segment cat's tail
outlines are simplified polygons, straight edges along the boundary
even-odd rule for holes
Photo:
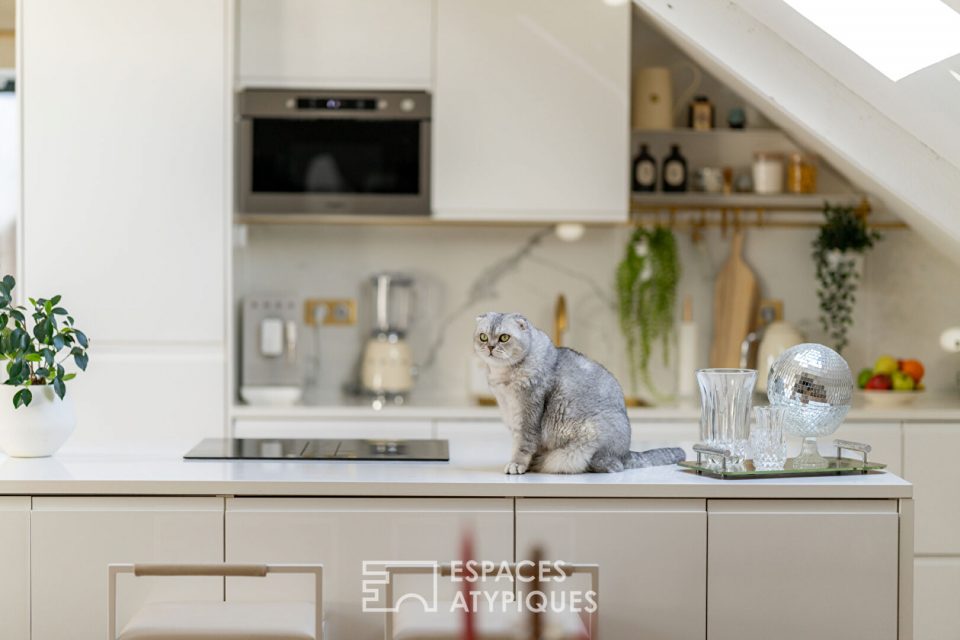
[[[686,460],[686,455],[683,449],[675,447],[650,449],[642,452],[630,451],[630,459],[627,461],[626,468],[639,468],[674,464]]]

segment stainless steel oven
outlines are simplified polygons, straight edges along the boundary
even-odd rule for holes
[[[430,134],[430,98],[428,93],[391,91],[248,90],[239,94],[238,194],[241,213],[253,214],[330,213],[346,214],[429,214]]]

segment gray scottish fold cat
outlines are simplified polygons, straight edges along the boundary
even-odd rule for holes
[[[473,348],[486,367],[488,383],[498,402],[503,418],[513,435],[513,454],[505,469],[506,474],[523,474],[529,470],[554,473],[614,472],[626,469],[678,463],[685,459],[684,450],[677,448],[663,448],[640,452],[629,451],[631,431],[622,390],[616,379],[601,365],[572,349],[556,347],[548,336],[519,314],[487,313],[477,317]]]

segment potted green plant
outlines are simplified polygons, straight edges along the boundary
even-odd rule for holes
[[[659,341],[662,345],[664,364],[669,363],[671,341],[674,333],[674,316],[677,288],[681,276],[675,236],[669,229],[658,227],[652,229],[639,228],[634,231],[627,244],[624,258],[617,267],[616,279],[620,327],[626,342],[632,388],[636,393],[638,383],[642,383],[657,400],[665,397],[654,385],[648,368],[654,345]]]
[[[57,295],[49,299],[29,299],[30,308],[13,304],[14,277],[7,275],[0,280],[0,360],[6,361],[7,380],[0,387],[0,450],[13,457],[40,457],[52,455],[66,440],[75,428],[76,420],[72,401],[66,394],[66,383],[75,377],[76,373],[67,371],[64,365],[70,359],[79,370],[85,370],[88,362],[88,337],[74,326],[74,320],[67,310],[59,305],[61,297]]]
[[[860,214],[852,207],[832,206],[827,202],[824,208],[825,222],[813,243],[813,257],[815,262],[821,325],[838,353],[848,344],[848,331],[854,322],[852,316],[859,281],[861,277],[864,254],[882,237],[879,233],[868,228],[865,216]]]

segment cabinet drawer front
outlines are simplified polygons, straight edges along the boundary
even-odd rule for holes
[[[401,438],[424,439],[432,437],[432,423],[428,420],[367,420],[345,419],[311,420],[259,420],[237,419],[234,423],[234,436],[240,438],[331,438],[364,439]]]
[[[0,620],[3,626],[0,635],[6,640],[29,640],[30,636],[29,566],[30,556],[29,536],[30,518],[30,497],[0,497],[0,579]]]
[[[704,500],[611,499],[607,500],[570,499],[517,499],[516,546],[518,559],[528,557],[535,545],[543,548],[546,559],[575,563],[599,563],[599,637],[609,640],[625,638],[657,638],[691,640],[705,637],[706,513]]]
[[[223,501],[216,498],[54,498],[35,498],[35,509],[31,515],[32,640],[102,640],[107,634],[108,593],[107,588],[107,566],[111,563],[164,562],[186,563],[223,561]],[[222,580],[214,578],[136,578],[125,574],[118,582],[119,591],[118,624],[122,626],[134,611],[148,600],[219,600],[223,597]]]
[[[656,423],[633,421],[631,424],[632,428],[631,449],[635,451],[640,451],[657,447],[680,447],[684,449],[687,455],[687,459],[695,459],[692,446],[700,441],[699,434],[699,424],[694,422]]]
[[[711,500],[708,504],[709,513],[708,580],[708,637],[712,640],[757,640],[769,638],[773,632],[781,640],[797,640],[815,637],[857,637],[896,640],[898,632],[899,524],[896,501],[816,501],[812,500],[734,501]]]
[[[238,498],[228,500],[226,516],[226,558],[228,562],[308,562],[324,564],[324,597],[329,637],[347,637],[357,640],[380,640],[383,636],[384,614],[362,612],[364,562],[421,561],[450,562],[461,558],[461,537],[466,530],[472,532],[476,557],[497,561],[511,560],[513,551],[513,501],[508,499],[417,499],[411,498],[363,499],[281,499]],[[296,598],[304,599],[312,596],[311,580],[296,576],[269,576],[261,580],[228,579],[227,598],[233,600]],[[404,591],[426,592],[432,583],[432,577],[422,580],[406,577],[403,584]]]

